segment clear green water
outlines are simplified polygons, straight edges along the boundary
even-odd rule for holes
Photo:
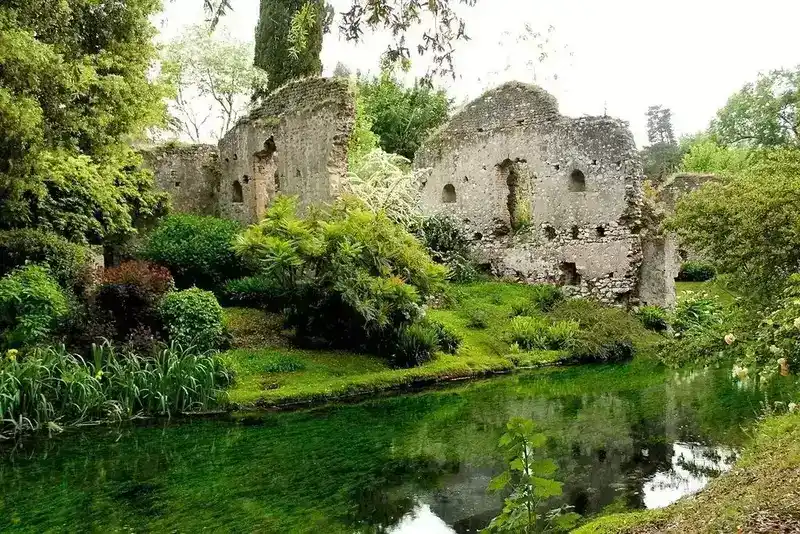
[[[431,392],[378,399],[363,403],[300,412],[269,414],[253,420],[199,420],[145,427],[99,428],[26,443],[14,450],[0,448],[0,531],[51,532],[313,532],[318,534],[365,532],[417,533],[474,532],[487,524],[501,507],[501,497],[485,493],[488,480],[503,467],[495,447],[509,416],[532,417],[550,438],[546,453],[560,465],[557,477],[565,483],[564,500],[586,515],[664,505],[701,486],[730,463],[745,437],[742,428],[754,420],[766,395],[779,400],[781,384],[772,384],[768,391],[742,387],[731,380],[729,369],[681,373],[657,371],[641,366],[610,366],[559,370],[496,378]]]

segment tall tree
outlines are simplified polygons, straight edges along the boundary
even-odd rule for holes
[[[683,151],[676,141],[672,124],[672,115],[671,110],[660,105],[649,106],[646,113],[647,121],[647,132],[650,145],[643,148],[641,152],[645,174],[652,180],[659,181],[676,170],[680,163]]]
[[[196,143],[207,137],[218,139],[227,132],[249,105],[253,91],[266,85],[266,73],[252,65],[253,43],[237,41],[228,37],[221,39],[213,34],[207,26],[191,26],[163,48],[161,80],[173,88],[173,99],[169,102],[173,128]]]
[[[390,63],[405,62],[411,59],[412,49],[420,55],[431,54],[434,65],[429,74],[453,73],[454,42],[467,38],[464,21],[458,14],[458,6],[473,6],[477,0],[353,0],[349,10],[337,14],[340,34],[348,41],[359,41],[367,30],[386,30],[395,38],[384,54]],[[262,0],[256,46],[257,65],[264,65],[270,77],[270,89],[289,79],[318,72],[319,51],[317,41],[321,39],[320,28],[324,32],[334,19],[332,9],[322,0]],[[213,25],[236,3],[231,0],[202,0]],[[411,28],[420,25],[426,26],[418,43],[412,45],[407,42],[406,35]],[[293,52],[288,79],[275,62],[287,60],[286,51]],[[278,77],[272,71],[272,67],[278,71]],[[303,53],[308,46],[308,54]]]
[[[5,0],[0,9],[0,131],[0,228],[37,227],[53,230],[75,241],[98,243],[111,238],[121,238],[134,232],[136,226],[158,215],[165,208],[166,196],[152,191],[152,175],[139,169],[140,159],[130,148],[130,141],[143,137],[149,127],[165,123],[164,92],[146,77],[156,54],[153,42],[155,30],[148,18],[160,9],[160,0],[128,0],[124,2],[98,2],[94,0]]]
[[[759,75],[756,81],[745,85],[740,91],[730,97],[725,107],[720,110],[710,129],[724,145],[742,144],[748,146],[766,147],[793,146],[800,144],[800,66],[793,69],[782,69]]]
[[[444,123],[447,119],[450,106],[450,101],[444,91],[434,89],[418,83],[411,87],[405,87],[387,71],[372,79],[361,79],[359,85],[359,97],[363,99],[364,111],[372,123],[371,131],[379,136],[381,148],[387,152],[401,155],[411,160],[419,147],[432,130]]]
[[[266,71],[268,76],[267,91],[271,91],[291,80],[304,77],[319,75],[322,69],[321,53],[325,23],[328,12],[324,0],[261,0],[259,21],[256,28],[255,65]]]

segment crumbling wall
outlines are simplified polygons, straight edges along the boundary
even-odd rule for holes
[[[216,147],[212,145],[196,144],[191,145],[173,144],[166,144],[140,150],[145,167],[153,171],[157,188],[171,194],[173,211],[181,213],[191,213],[205,215],[218,215],[217,196],[219,190],[220,176]]]
[[[635,299],[641,255],[639,232],[642,198],[642,170],[632,135],[624,122],[605,117],[570,118],[559,115],[556,99],[538,87],[519,83],[509,83],[487,93],[466,107],[422,145],[415,160],[416,169],[427,169],[422,182],[421,206],[426,214],[446,213],[462,223],[482,260],[498,275],[509,275],[528,282],[554,282],[563,284],[569,292],[623,305]]]
[[[301,207],[329,202],[336,197],[347,174],[347,147],[354,120],[354,100],[345,79],[309,78],[291,82],[267,96],[249,116],[239,121],[219,143],[220,162],[222,179],[219,196],[219,209],[222,216],[236,219],[246,224],[260,220],[270,202],[277,194],[298,195]]]
[[[675,237],[671,235],[659,235],[653,234],[642,237],[643,260],[640,271],[639,294],[639,300],[642,305],[655,305],[667,308],[672,308],[676,301],[675,278],[677,277],[680,265],[678,258],[677,243]]]

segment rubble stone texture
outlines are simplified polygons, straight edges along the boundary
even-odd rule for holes
[[[171,194],[173,211],[180,213],[191,213],[203,215],[219,215],[218,196],[220,181],[217,150],[217,146],[200,144],[194,145],[168,144],[139,151],[143,157],[145,166],[154,172],[156,187]]]
[[[427,169],[422,187],[422,209],[427,214],[445,213],[462,222],[483,260],[497,275],[514,277],[522,281],[561,283],[573,294],[596,298],[606,302],[620,304],[637,303],[637,285],[642,258],[641,238],[642,170],[632,135],[624,122],[606,117],[567,118],[559,114],[556,99],[539,87],[513,82],[488,92],[457,114],[421,147],[414,162],[417,169]]]

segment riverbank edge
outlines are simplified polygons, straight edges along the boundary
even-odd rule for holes
[[[767,417],[752,430],[752,436],[732,470],[711,481],[707,487],[697,494],[684,498],[665,509],[608,515],[592,521],[573,531],[573,534],[603,534],[617,533],[640,534],[660,532],[690,533],[731,532],[765,533],[772,532],[796,532],[800,527],[800,413]]]

